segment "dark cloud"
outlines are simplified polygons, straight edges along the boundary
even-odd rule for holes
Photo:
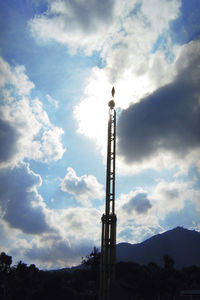
[[[41,182],[40,176],[32,172],[26,164],[24,164],[19,167],[12,169],[2,169],[0,172],[0,202],[3,219],[8,223],[11,227],[21,229],[24,233],[39,234],[46,231],[50,229],[45,220],[45,215],[43,207],[39,204],[40,200],[40,197],[37,192],[36,188]],[[34,200],[35,206],[33,203]]]
[[[50,263],[54,264],[59,260],[61,259],[62,260],[66,259],[66,263],[68,257],[71,256],[75,257],[75,253],[72,251],[71,250],[69,243],[66,241],[64,241],[60,240],[53,243],[50,248],[47,246],[43,246],[39,247],[35,245],[30,249],[29,248],[26,252],[26,256],[30,259],[36,260],[35,259],[42,261],[44,263],[50,262]]]
[[[35,261],[36,260],[51,267],[60,267],[60,266],[64,267],[69,265],[75,260],[78,262],[76,263],[80,262],[81,257],[85,256],[86,255],[91,252],[92,247],[94,246],[92,242],[90,241],[81,241],[77,244],[72,244],[67,241],[60,238],[60,240],[56,239],[51,241],[51,246],[44,245],[38,246],[34,245],[31,249],[26,250],[25,254],[31,261]]]
[[[146,158],[155,156],[161,151],[166,150],[183,158],[191,150],[200,146],[200,87],[199,83],[200,67],[200,42],[196,41],[188,45],[176,64],[177,76],[173,82],[159,89],[138,103],[132,105],[121,113],[118,124],[119,152],[128,162],[141,161]]]
[[[0,119],[0,146],[1,144],[0,151],[0,163],[5,163],[9,161],[15,154],[17,151],[17,145],[18,135],[15,129],[10,124],[5,121]]]
[[[122,208],[128,213],[130,213],[134,210],[135,212],[139,214],[143,214],[147,212],[152,206],[148,198],[146,193],[140,193],[130,199],[128,202],[129,203],[124,204]]]

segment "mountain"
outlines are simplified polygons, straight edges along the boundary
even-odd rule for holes
[[[161,234],[156,235],[148,239],[141,243],[135,244],[123,243],[119,243],[116,250],[117,252],[117,262],[123,261],[124,262],[135,262],[141,264],[147,264],[150,262],[154,262],[159,265],[163,265],[163,255],[167,254],[173,259],[175,263],[175,267],[179,268],[184,266],[188,266],[195,265],[200,266],[200,232],[188,230],[181,227],[178,227]]]

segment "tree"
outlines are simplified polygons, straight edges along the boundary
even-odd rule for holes
[[[39,271],[39,269],[34,265],[36,264],[32,264],[30,265],[29,265],[28,269],[30,273],[31,271],[32,275],[34,273],[38,273]]]
[[[3,252],[0,255],[0,284],[1,282],[0,291],[0,298],[3,299],[3,300],[8,298],[8,281],[10,274],[10,267],[12,263],[12,257]]]
[[[20,260],[17,265],[16,268],[17,272],[22,275],[26,274],[28,270],[28,267],[26,263],[24,263]]]
[[[94,246],[94,247],[91,253],[84,258],[82,256],[82,264],[86,266],[91,266],[89,267],[94,268],[96,269],[100,264],[100,253],[97,247]]]
[[[87,270],[90,275],[90,280],[94,282],[94,285],[97,289],[99,284],[100,265],[100,253],[98,249],[99,248],[94,247],[92,251],[89,255],[84,258],[82,258],[82,264],[90,268]]]
[[[3,251],[0,255],[0,271],[3,272],[8,272],[10,271],[10,267],[12,263],[12,256],[10,256],[6,254]]]

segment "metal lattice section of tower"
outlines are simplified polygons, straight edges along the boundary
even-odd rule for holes
[[[106,195],[105,214],[102,215],[102,227],[101,250],[101,254],[100,287],[100,293],[99,300],[109,300],[109,292],[111,283],[115,280],[115,274],[116,252],[116,224],[117,220],[115,212],[115,168],[116,146],[116,112],[114,108],[115,104],[113,99],[108,103],[109,107],[108,132],[107,151],[107,162],[106,185]],[[112,93],[113,98],[115,92],[114,88],[113,86]]]

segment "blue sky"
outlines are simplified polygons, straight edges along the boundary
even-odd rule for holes
[[[83,255],[89,254],[93,245],[100,246],[101,228],[101,216],[104,211],[105,195],[105,171],[108,104],[113,84],[116,91],[115,98],[117,114],[116,211],[118,217],[117,242],[138,243],[151,236],[177,226],[200,230],[200,163],[200,106],[199,69],[200,59],[200,3],[196,0],[148,0],[129,1],[111,0],[104,1],[90,0],[30,0],[6,1],[0,0],[0,94],[1,98],[0,121],[0,213],[0,250],[12,255],[15,261],[22,259],[26,263],[34,263],[41,268],[58,268],[79,264]]]

